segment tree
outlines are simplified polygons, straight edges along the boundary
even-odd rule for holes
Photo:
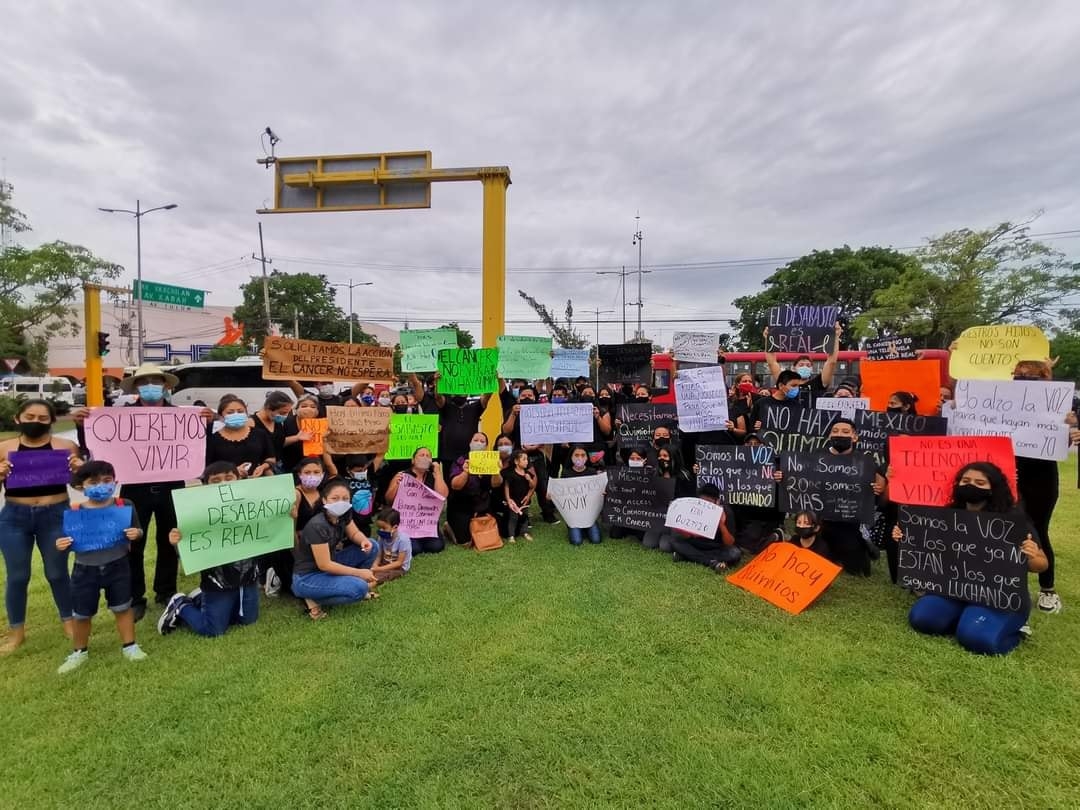
[[[761,350],[763,343],[762,333],[768,322],[769,307],[787,304],[820,305],[838,305],[843,316],[852,321],[870,308],[875,292],[890,286],[906,271],[919,266],[915,259],[890,248],[865,247],[854,250],[847,245],[828,251],[814,251],[781,267],[761,283],[768,289],[753,295],[736,298],[733,303],[740,311],[740,319],[729,322],[737,331],[736,341],[743,350]],[[862,336],[857,325],[845,335],[850,339]]]
[[[1052,339],[1050,345],[1051,358],[1059,358],[1054,368],[1054,378],[1059,380],[1070,381],[1080,384],[1080,331],[1074,330],[1064,330],[1058,332]]]
[[[469,331],[462,329],[456,321],[448,323],[437,328],[446,329],[454,329],[457,334],[458,348],[472,348],[475,344],[475,340],[473,336]]]
[[[84,247],[61,241],[55,241],[30,249],[15,244],[0,253],[0,348],[5,356],[24,358],[35,373],[44,372],[47,363],[45,334],[76,336],[80,330],[74,314],[74,304],[82,295],[83,284],[100,283],[120,275],[121,266],[101,259]],[[28,232],[30,228],[25,217],[11,202],[11,185],[0,184],[0,227],[15,234]]]
[[[1048,329],[1061,317],[1075,316],[1075,311],[1060,310],[1060,299],[1080,288],[1080,266],[1066,260],[1064,254],[1029,237],[1030,221],[1019,224],[1004,222],[991,229],[976,231],[961,229],[932,238],[914,254],[919,264],[906,270],[901,277],[874,295],[873,306],[861,319],[865,328],[913,336],[928,347],[946,348],[965,328],[982,324],[1031,323]]]
[[[588,339],[584,337],[574,330],[572,321],[573,313],[572,301],[568,300],[565,312],[566,316],[566,321],[565,325],[559,322],[550,310],[546,306],[524,291],[518,290],[519,295],[531,306],[551,333],[557,345],[563,348],[585,348],[590,345]]]
[[[346,315],[336,303],[333,288],[325,276],[306,273],[290,274],[275,270],[267,278],[272,323],[284,325],[290,333],[294,322],[298,322],[300,336],[305,339],[335,342],[347,342],[349,333],[349,322]],[[256,276],[241,287],[244,302],[234,310],[233,320],[244,323],[244,342],[254,341],[259,345],[269,332],[263,294],[263,278]],[[359,328],[359,320],[354,320],[354,343],[376,343],[376,339]]]
[[[210,361],[235,361],[240,357],[250,354],[250,350],[247,345],[227,345],[225,346],[216,346],[210,349],[205,355],[203,359]]]

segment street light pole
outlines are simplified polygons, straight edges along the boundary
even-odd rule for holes
[[[99,208],[101,212],[129,214],[135,218],[137,235],[137,278],[133,293],[138,296],[136,303],[137,331],[137,345],[136,364],[141,365],[143,361],[143,344],[144,340],[143,327],[143,299],[141,261],[141,219],[144,215],[160,210],[171,210],[177,208],[177,204],[172,203],[144,210],[141,209],[141,201],[137,200],[135,211],[129,209]]]
[[[619,275],[621,280],[622,304],[623,343],[626,343],[626,283],[625,279],[626,273],[626,269],[623,265],[620,271],[597,271],[595,275]]]
[[[332,286],[343,287],[347,287],[349,291],[349,343],[353,344],[354,332],[353,288],[357,287],[366,286],[373,286],[374,282],[354,282],[350,279],[348,283],[332,283]]]

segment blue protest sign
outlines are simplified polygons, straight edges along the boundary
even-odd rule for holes
[[[123,532],[132,526],[132,505],[98,508],[83,508],[65,511],[63,519],[63,534],[73,539],[72,551],[83,553],[102,550],[127,542]]]

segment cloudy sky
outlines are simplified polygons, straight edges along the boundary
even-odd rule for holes
[[[961,226],[982,227],[1045,210],[1034,230],[1049,233],[1080,229],[1080,6],[1072,2],[797,2],[613,3],[158,2],[32,3],[1,0],[5,44],[0,51],[0,157],[36,240],[67,239],[135,271],[134,226],[96,208],[180,204],[143,220],[144,277],[208,289],[210,304],[236,304],[239,286],[259,268],[249,258],[258,248],[256,211],[272,198],[271,175],[254,162],[262,154],[259,133],[269,123],[280,137],[279,156],[428,149],[437,167],[508,165],[512,173],[508,218],[508,332],[543,334],[515,290],[524,289],[561,310],[568,296],[593,335],[591,309],[616,310],[602,315],[601,340],[621,339],[619,278],[595,271],[637,265],[635,213],[644,235],[646,334],[667,343],[675,329],[725,330],[734,297],[752,291],[786,257],[845,244],[917,245],[923,237]],[[376,283],[355,293],[360,317],[424,325],[480,317],[480,185],[436,185],[430,210],[263,216],[267,251],[277,269]],[[1080,233],[1055,237],[1052,244],[1080,256]]]

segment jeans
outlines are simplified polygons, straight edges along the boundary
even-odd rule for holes
[[[368,583],[363,579],[354,576],[331,574],[318,571],[307,574],[293,574],[293,594],[300,598],[311,599],[321,605],[327,606],[347,604],[363,600],[367,596],[369,589]],[[333,556],[334,561],[347,566],[357,568],[370,568],[379,557],[379,543],[372,541],[371,551],[365,552],[358,546],[351,544]]]
[[[259,589],[257,585],[248,585],[235,590],[223,591],[203,591],[199,608],[192,604],[186,604],[180,611],[180,619],[194,632],[201,636],[212,637],[223,635],[231,624],[249,625],[257,620],[259,612]]]
[[[63,535],[63,516],[68,507],[67,502],[46,506],[29,506],[7,502],[0,512],[0,546],[6,566],[5,603],[9,624],[13,628],[19,628],[25,623],[33,548],[36,542],[43,560],[45,575],[50,586],[60,619],[64,622],[72,617],[72,603],[67,561],[68,553],[58,551],[55,546],[56,539]]]
[[[935,635],[955,635],[959,644],[971,652],[987,655],[1004,655],[1016,647],[1021,639],[1020,628],[1026,624],[1030,611],[1030,605],[1022,611],[1003,611],[934,595],[925,595],[915,602],[909,614],[909,623],[917,632]]]
[[[155,541],[157,552],[153,582],[155,596],[159,602],[167,601],[177,590],[178,562],[177,552],[168,539],[169,533],[177,524],[171,491],[184,488],[183,482],[166,483],[127,485],[122,488],[121,496],[133,505],[144,534],[142,540],[131,543],[130,558],[131,565],[132,601],[134,606],[146,606],[146,582],[144,566],[144,556],[151,517],[155,517]]]
[[[419,538],[411,537],[412,551],[413,555],[441,553],[445,548],[445,542],[442,537]]]
[[[105,565],[91,566],[77,562],[73,565],[70,577],[71,595],[74,619],[89,619],[96,615],[100,599],[100,593],[104,591],[106,598],[106,605],[112,613],[121,613],[131,608],[130,575],[129,559],[126,555]]]
[[[528,509],[524,508],[521,514],[516,513],[512,511],[508,513],[508,537],[512,538],[529,532],[530,526],[528,513]]]
[[[602,539],[599,524],[595,523],[587,529],[568,527],[568,532],[569,542],[574,545],[580,545],[583,543],[584,533],[587,533],[590,543],[596,544],[600,543]]]
[[[670,541],[672,550],[680,555],[687,561],[714,568],[718,563],[723,563],[729,566],[735,566],[741,559],[743,551],[736,545],[729,546],[719,541],[680,535],[672,535]]]

